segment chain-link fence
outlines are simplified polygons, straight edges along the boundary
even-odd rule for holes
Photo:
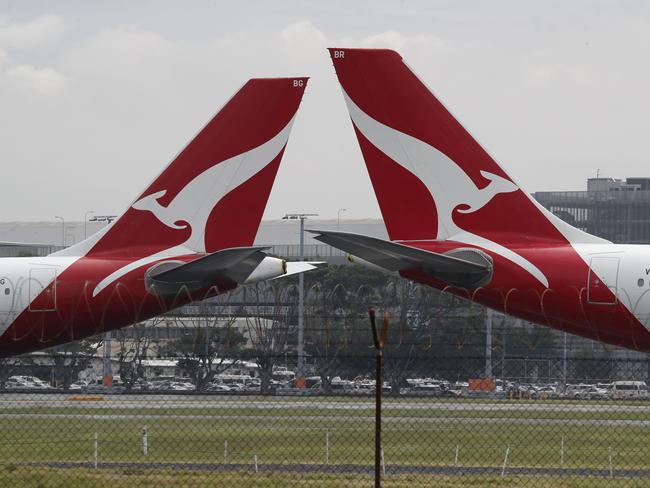
[[[647,355],[611,347],[488,311],[452,295],[352,267],[333,268],[306,276],[304,323],[298,319],[298,286],[290,280],[252,286],[215,300],[198,303],[129,328],[25,356],[0,359],[0,485],[5,486],[372,486],[374,459],[374,350],[366,312],[371,305],[391,316],[384,360],[382,460],[383,486],[650,486],[650,400],[646,384],[650,366]]]

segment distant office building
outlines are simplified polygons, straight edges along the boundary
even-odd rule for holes
[[[560,192],[538,192],[533,195],[535,199],[554,214],[572,225],[585,231],[616,243],[639,244],[650,244],[650,178],[640,177],[631,177],[624,180],[609,178],[588,178],[586,191]],[[614,367],[614,377],[646,380],[649,376],[650,365],[647,354],[616,348],[609,355]]]
[[[570,224],[587,232],[617,243],[650,244],[650,178],[633,177],[623,180],[608,178],[588,178],[586,191],[552,192],[538,192],[533,195],[536,200],[556,215]]]
[[[62,248],[62,242],[69,246],[79,242],[105,227],[106,223],[100,222],[67,221],[63,224],[55,221],[48,222],[0,222],[0,257],[35,255],[46,255]],[[298,260],[300,256],[299,241],[299,225],[297,220],[262,220],[255,241],[255,245],[270,246],[269,253],[291,260]],[[388,238],[385,226],[381,219],[347,219],[338,221],[337,219],[308,219],[305,224],[305,229],[338,230],[368,235],[384,239]],[[305,232],[305,258],[309,260],[324,260],[331,264],[346,264],[346,256],[344,252],[315,240],[312,233]],[[25,245],[18,243],[43,243]]]
[[[60,247],[46,244],[30,244],[6,242],[0,242],[0,257],[16,257],[39,256],[45,256],[61,248]]]

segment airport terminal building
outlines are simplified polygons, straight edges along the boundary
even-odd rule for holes
[[[534,194],[535,199],[556,215],[577,228],[619,244],[650,244],[650,178],[631,177],[624,180],[609,178],[592,178],[587,181],[587,191],[553,192],[538,192]]]

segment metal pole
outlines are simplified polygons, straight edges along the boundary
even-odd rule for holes
[[[95,432],[94,437],[94,443],[93,462],[94,468],[97,469],[98,465],[98,434],[99,433]]]
[[[144,456],[148,456],[148,427],[145,425],[143,428],[143,454]]]
[[[492,370],[492,324],[493,312],[490,308],[486,308],[486,335],[485,358],[485,378],[492,378],[493,375]]]
[[[507,465],[510,447],[508,445],[507,448],[505,452],[504,460],[501,472],[501,477],[504,477]]]
[[[389,323],[388,316],[384,317],[381,332],[377,330],[375,314],[374,310],[370,308],[369,315],[376,354],[375,400],[375,488],[381,488],[381,478],[382,472],[385,472],[383,450],[381,442],[381,420],[382,398],[382,388],[383,384],[382,377],[382,352],[387,336]]]
[[[297,366],[295,386],[299,388],[305,388],[305,374],[306,374],[304,350],[304,278],[302,272],[299,276],[299,292],[298,315]],[[317,216],[317,214],[301,213],[295,213],[291,214],[286,214],[283,219],[300,219],[300,260],[304,261],[304,220],[310,216]]]
[[[326,461],[325,459],[326,464],[329,464],[330,460],[330,440],[329,431],[326,431]]]
[[[111,332],[109,331],[104,334],[103,366],[103,383],[105,387],[112,387],[113,378],[112,377],[111,350]]]
[[[375,387],[376,391],[375,400],[376,405],[375,410],[375,488],[380,488],[381,484],[381,460],[382,456],[381,441],[381,418],[382,386],[382,350],[378,348],[376,351],[376,376]]]
[[[88,238],[87,237],[87,227],[88,215],[94,213],[93,211],[86,211],[84,215],[84,239]]]
[[[347,210],[348,209],[342,208],[337,210],[337,231],[339,231],[340,225],[340,213]]]
[[[62,242],[62,246],[65,247],[65,222],[64,218],[59,216],[55,216],[55,219],[60,219],[61,221],[61,228]]]
[[[612,450],[611,445],[609,448],[608,446],[608,450],[609,470],[609,477],[612,478],[613,476],[613,471],[612,454]]]
[[[298,363],[297,367],[298,371],[298,388],[305,388],[304,340],[304,273],[299,273],[299,293],[298,316]],[[304,216],[300,216],[300,261],[304,261]]]
[[[565,389],[566,387],[567,375],[567,334],[568,333],[564,332],[564,337],[563,358],[563,382]]]

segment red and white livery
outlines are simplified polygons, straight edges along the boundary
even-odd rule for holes
[[[19,354],[48,347],[136,323],[185,304],[234,289],[240,284],[274,278],[311,269],[315,266],[309,263],[287,263],[281,259],[266,256],[253,242],[307,83],[307,78],[250,79],[171,163],[116,221],[85,241],[46,257],[0,258],[0,356]]]
[[[391,241],[346,233],[318,231],[317,239],[340,248],[366,261],[414,280],[461,296],[520,318],[619,346],[650,352],[650,246],[616,245],[572,227],[546,210],[518,185],[471,136],[408,67],[396,51],[381,49],[337,49],[329,50]]]

